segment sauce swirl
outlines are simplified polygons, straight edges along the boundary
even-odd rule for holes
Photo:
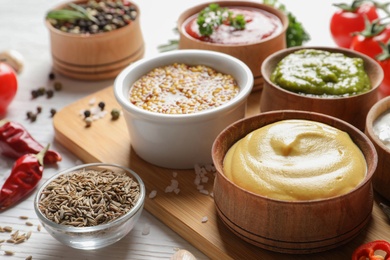
[[[282,29],[282,23],[278,17],[264,10],[246,7],[228,7],[228,10],[232,12],[235,15],[241,14],[245,16],[246,24],[245,29],[240,30],[228,25],[223,24],[214,29],[213,33],[209,36],[202,36],[199,32],[199,26],[197,23],[197,18],[198,14],[192,16],[185,21],[183,25],[184,27],[184,31],[190,36],[198,40],[218,44],[235,45],[253,43],[263,40],[279,33]]]
[[[229,150],[224,159],[224,172],[227,178],[246,190],[268,197],[281,200],[292,201],[312,200],[329,198],[346,193],[353,189],[364,179],[367,169],[366,161],[361,151],[351,139],[347,133],[325,124],[307,120],[283,120],[257,129],[235,143]]]

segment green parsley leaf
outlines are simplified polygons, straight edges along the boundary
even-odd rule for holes
[[[228,24],[236,29],[240,30],[245,29],[246,20],[244,16],[240,14],[233,17],[232,12],[225,8],[219,6],[218,4],[212,3],[200,12],[197,18],[197,22],[199,29],[199,33],[203,36],[209,36],[213,33],[214,29],[224,23]]]

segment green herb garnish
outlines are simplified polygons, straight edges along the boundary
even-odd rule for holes
[[[233,13],[226,8],[221,7],[217,4],[213,3],[208,6],[202,10],[199,14],[197,18],[197,23],[199,27],[199,31],[200,35],[205,36],[209,36],[213,33],[214,29],[223,24],[227,24],[239,30],[245,29],[245,25],[246,23],[245,18],[241,13],[233,17]]]
[[[53,10],[47,13],[46,17],[49,19],[52,19],[64,21],[72,21],[77,19],[81,19],[90,20],[96,23],[99,21],[84,8],[78,5],[73,3],[70,3],[67,5],[73,9],[65,9]]]
[[[289,23],[288,27],[286,31],[286,39],[287,47],[301,46],[306,42],[310,40],[310,36],[306,31],[303,26],[296,18],[291,12],[287,11],[286,7],[277,0],[263,0],[263,3],[274,7],[285,13],[288,17]]]
[[[286,39],[287,47],[302,46],[306,42],[310,40],[310,35],[306,31],[303,26],[296,18],[293,14],[286,9],[285,5],[281,4],[278,0],[263,0],[263,3],[274,7],[285,13],[288,17],[289,23],[286,33]],[[159,45],[158,48],[160,52],[170,51],[178,48],[178,39],[169,40],[168,44]],[[229,23],[233,26],[243,26],[234,28],[241,29],[245,29],[245,20],[242,14],[235,17],[235,21]],[[177,28],[174,28],[175,32],[178,32]],[[208,28],[204,31],[209,30]],[[201,26],[198,27],[201,29]]]

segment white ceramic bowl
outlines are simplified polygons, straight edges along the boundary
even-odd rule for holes
[[[123,109],[130,136],[131,144],[135,152],[146,161],[157,166],[178,169],[188,169],[199,163],[212,163],[211,148],[216,135],[228,125],[245,116],[247,98],[253,88],[253,75],[248,66],[238,59],[223,53],[201,50],[178,50],[160,54],[151,58],[139,60],[126,68],[118,75],[114,83],[114,92],[117,100]],[[190,65],[205,65],[223,73],[232,75],[236,80],[240,88],[238,95],[228,102],[216,108],[190,114],[164,114],[148,111],[135,106],[129,100],[129,89],[134,82],[154,68],[169,65],[174,63],[184,63]]]
[[[141,178],[134,172],[128,168],[113,164],[99,163],[92,163],[76,166],[60,172],[49,179],[40,187],[34,201],[34,206],[35,212],[46,231],[58,241],[68,246],[79,249],[90,250],[101,248],[112,244],[120,240],[131,231],[137,222],[142,212],[146,193],[144,184]],[[125,214],[107,223],[94,226],[82,227],[77,227],[69,225],[58,224],[53,221],[48,219],[41,211],[39,207],[39,202],[41,198],[43,190],[55,179],[61,175],[70,173],[81,169],[90,170],[92,169],[100,171],[105,170],[124,172],[139,184],[139,189],[140,193],[138,199],[133,207]]]

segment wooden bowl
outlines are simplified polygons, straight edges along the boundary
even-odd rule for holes
[[[318,113],[292,110],[264,112],[258,115],[235,122],[219,134],[214,143],[212,149],[213,162],[217,171],[214,187],[214,197],[217,213],[225,225],[234,233],[246,241],[256,246],[273,251],[294,254],[304,254],[324,251],[341,245],[356,237],[366,225],[370,219],[373,206],[373,194],[371,179],[377,165],[377,155],[374,147],[370,140],[360,131],[351,125],[339,119]],[[271,123],[286,119],[303,119],[321,122],[335,127],[348,133],[364,154],[368,167],[366,177],[357,187],[346,194],[326,199],[307,201],[286,201],[269,198],[249,192],[233,183],[223,173],[223,161],[226,153],[233,144],[254,130]]]
[[[55,28],[46,19],[46,26],[49,30],[50,36],[51,53],[53,62],[53,70],[59,73],[72,78],[84,80],[101,80],[114,78],[126,67],[131,63],[142,58],[144,54],[144,41],[140,26],[140,11],[137,5],[132,3],[136,8],[138,12],[137,18],[128,25],[108,32],[93,34],[73,34],[61,31]],[[53,9],[61,9],[67,5],[67,3],[59,6]],[[74,1],[74,3],[86,3],[82,0],[80,1]]]
[[[264,112],[276,110],[282,110],[286,109],[310,111],[322,113],[333,116],[348,122],[360,129],[364,131],[366,117],[370,108],[378,101],[379,86],[383,79],[383,71],[377,62],[365,55],[348,49],[327,47],[296,47],[280,51],[271,55],[264,61],[261,69],[264,79],[264,84],[260,104],[260,111]],[[318,49],[333,52],[338,52],[350,57],[361,57],[364,61],[365,69],[371,81],[372,89],[368,92],[353,96],[333,98],[325,98],[301,95],[282,88],[271,82],[270,77],[278,62],[288,55],[300,49]]]
[[[390,111],[390,97],[386,97],[375,104],[370,110],[367,116],[366,124],[365,133],[368,137],[373,143],[375,147],[378,154],[378,165],[373,177],[373,186],[376,191],[388,200],[390,201],[390,176],[389,172],[390,166],[390,149],[384,145],[384,144],[375,133],[373,127],[375,120],[384,113]]]
[[[261,73],[261,66],[264,60],[271,54],[282,49],[286,49],[286,32],[288,24],[288,18],[284,13],[268,5],[249,1],[215,1],[213,2],[203,3],[193,7],[183,12],[178,19],[178,29],[180,34],[179,45],[179,49],[198,49],[216,51],[228,54],[241,60],[250,68],[254,76],[254,90],[258,90],[262,88],[263,82],[263,77]],[[264,10],[277,16],[282,21],[282,29],[280,33],[255,43],[234,45],[228,45],[205,42],[196,39],[187,34],[184,28],[187,19],[198,13],[211,3],[216,3],[223,7],[235,7],[249,7]]]

